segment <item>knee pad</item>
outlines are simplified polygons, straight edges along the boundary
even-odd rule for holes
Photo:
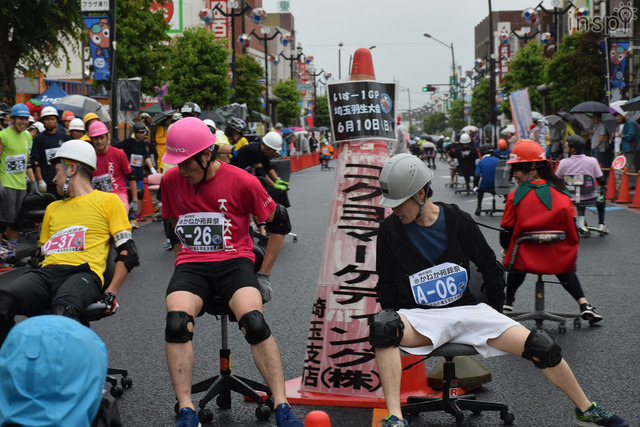
[[[169,343],[185,343],[192,340],[194,333],[188,330],[188,323],[195,324],[193,316],[183,311],[171,311],[167,313],[166,320],[165,341]]]
[[[80,313],[80,310],[74,307],[57,304],[50,307],[50,314],[63,316],[77,320]]]
[[[142,189],[143,190],[138,189],[137,192],[138,198],[140,202],[141,204],[144,198],[144,190]]]
[[[256,309],[247,313],[240,318],[238,322],[239,328],[245,330],[245,338],[248,343],[252,345],[258,344],[271,336],[271,332],[269,327],[265,321],[262,313]]]
[[[18,301],[14,296],[7,292],[0,292],[0,327],[5,328],[10,328],[16,324],[14,318],[18,311]]]
[[[388,347],[393,346],[398,347],[403,337],[404,324],[396,311],[392,309],[384,309],[374,315],[369,325],[370,330],[369,341],[373,347]]]
[[[543,369],[556,366],[562,361],[561,347],[543,330],[535,329],[529,335],[526,340],[522,357],[533,362],[536,367]]]

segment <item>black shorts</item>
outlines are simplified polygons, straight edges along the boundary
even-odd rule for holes
[[[210,294],[220,295],[227,304],[236,291],[244,287],[253,287],[259,290],[259,286],[256,277],[254,265],[249,258],[240,257],[231,260],[212,262],[190,262],[179,264],[175,269],[166,291],[166,295],[178,291],[185,291],[197,295],[206,303]]]
[[[12,282],[0,286],[0,292],[6,292],[15,297],[19,305],[17,314],[29,316],[33,316],[48,313],[51,307],[55,305],[70,306],[80,312],[84,311],[89,304],[99,301],[102,290],[102,284],[99,276],[92,271],[87,263],[78,266],[62,265],[49,265],[42,268],[28,271]]]

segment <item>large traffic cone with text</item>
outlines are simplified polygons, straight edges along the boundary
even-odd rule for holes
[[[617,191],[616,184],[615,172],[617,172],[612,168],[610,168],[609,173],[609,177],[607,186],[607,190],[605,195],[605,199],[608,200],[612,201],[615,199]]]
[[[624,168],[624,171],[622,176],[622,180],[619,192],[617,197],[614,202],[622,204],[631,202],[629,188],[629,181],[628,168]]]
[[[151,217],[154,213],[153,203],[151,197],[150,190],[149,192],[147,180],[145,177],[144,182],[144,191],[143,195],[141,217]]]
[[[631,205],[629,206],[632,208],[640,208],[640,190],[639,192],[640,186],[640,175],[638,175],[636,181],[636,186],[635,188],[633,200]]]

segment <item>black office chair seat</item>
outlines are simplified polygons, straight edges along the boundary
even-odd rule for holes
[[[443,411],[453,416],[456,420],[456,427],[468,427],[472,425],[465,418],[463,411],[470,411],[477,416],[484,411],[498,411],[503,422],[508,425],[513,423],[515,419],[514,415],[508,411],[508,405],[500,403],[476,400],[476,396],[472,394],[458,395],[458,385],[453,358],[457,356],[470,356],[478,354],[474,347],[469,345],[448,343],[434,350],[428,357],[436,356],[445,358],[443,370],[443,382],[442,397],[410,396],[407,400],[407,404],[402,406],[403,417],[409,421],[416,415],[425,412]]]

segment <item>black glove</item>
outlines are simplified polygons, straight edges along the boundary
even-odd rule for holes
[[[105,304],[106,306],[106,312],[109,314],[114,314],[118,308],[119,306],[116,300],[116,295],[110,292],[106,292],[100,297],[100,302]]]

